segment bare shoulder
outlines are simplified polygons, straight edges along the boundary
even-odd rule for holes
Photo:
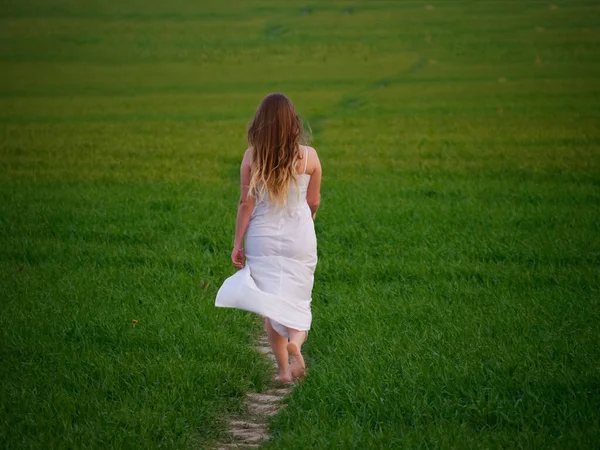
[[[312,174],[316,171],[320,171],[321,166],[317,152],[314,147],[308,146],[303,146],[307,151],[308,159],[306,173]]]
[[[300,147],[308,150],[309,158],[311,155],[315,155],[317,154],[316,150],[312,147],[307,145],[303,145]]]
[[[245,152],[243,157],[242,164],[244,166],[251,166],[252,160],[253,150],[252,148],[248,148]]]
[[[301,148],[307,150],[309,165],[311,161],[312,160],[318,160],[318,156],[317,151],[313,147],[305,145],[301,146]]]

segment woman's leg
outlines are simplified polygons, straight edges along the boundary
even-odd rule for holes
[[[271,347],[275,356],[278,368],[278,375],[281,382],[287,383],[292,381],[291,378],[290,368],[288,360],[288,352],[286,347],[288,342],[288,339],[278,334],[272,326],[268,317],[265,320],[265,327]]]
[[[291,374],[293,378],[302,379],[305,375],[305,363],[301,351],[301,347],[307,337],[307,331],[301,331],[290,328],[288,328],[290,339],[290,341],[287,345],[286,349],[291,361]]]

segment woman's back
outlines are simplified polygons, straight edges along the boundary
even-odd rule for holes
[[[263,197],[260,201],[256,202],[254,212],[255,214],[268,211],[274,213],[281,213],[294,211],[300,208],[308,208],[307,197],[308,188],[311,180],[311,175],[307,173],[309,158],[309,147],[301,146],[300,150],[303,154],[302,159],[299,161],[301,168],[295,176],[290,182],[285,203],[280,205],[270,201],[267,196]]]

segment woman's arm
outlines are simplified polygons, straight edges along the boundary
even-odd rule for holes
[[[232,254],[232,261],[234,266],[238,268],[242,268],[244,262],[243,243],[249,221],[255,204],[254,197],[249,197],[248,195],[251,172],[251,150],[247,150],[243,159],[240,170],[240,199],[238,205],[234,243],[234,248]]]
[[[317,154],[315,150],[311,148],[309,159],[312,159],[311,165],[314,169],[310,172],[311,178],[307,190],[307,202],[311,210],[313,221],[316,217],[316,213],[320,204],[320,190],[322,174],[321,165]]]

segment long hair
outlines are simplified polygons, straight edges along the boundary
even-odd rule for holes
[[[253,118],[248,127],[247,136],[247,145],[252,148],[251,178],[249,186],[249,194],[260,200],[267,198],[271,203],[282,205],[286,203],[289,187],[292,181],[296,183],[296,169],[299,158],[299,145],[304,139],[304,133],[301,119],[297,116],[295,108],[291,101],[284,95],[279,93],[273,93],[266,96],[261,102]]]

